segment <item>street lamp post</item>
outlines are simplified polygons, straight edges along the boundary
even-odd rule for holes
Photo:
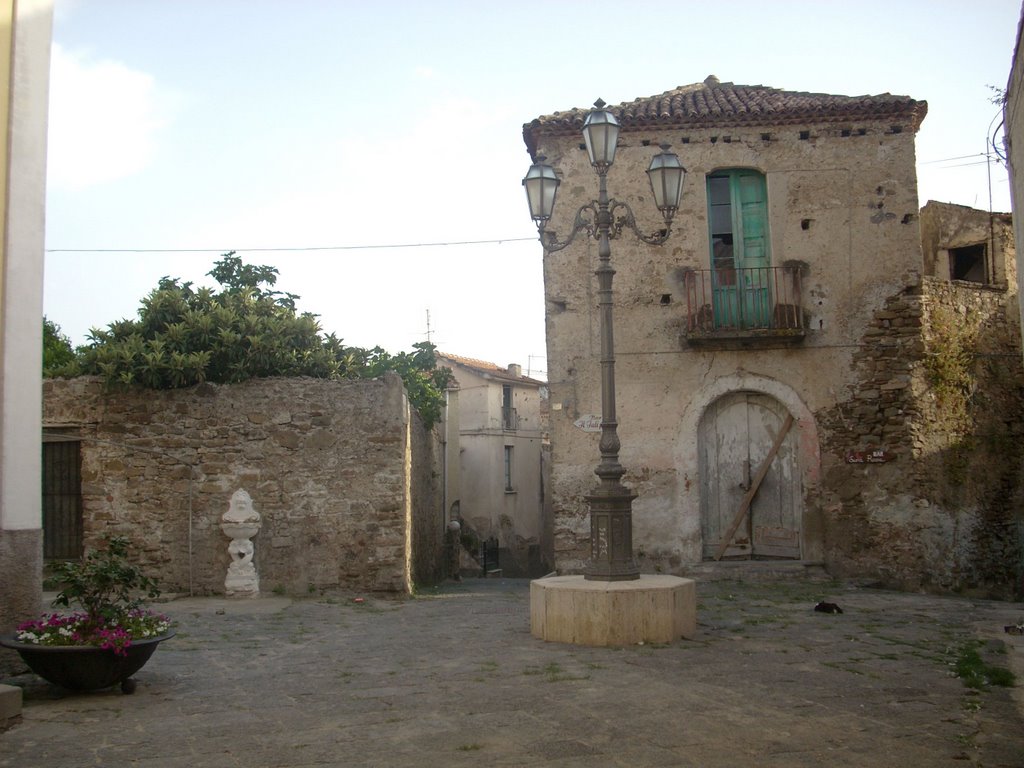
[[[656,205],[664,217],[665,229],[648,236],[638,228],[632,209],[625,203],[608,198],[607,173],[614,160],[619,130],[618,121],[599,98],[583,124],[583,134],[590,161],[599,178],[598,198],[582,205],[576,213],[572,231],[566,240],[559,242],[555,233],[545,230],[551,217],[560,180],[543,156],[539,156],[523,180],[531,215],[536,224],[546,253],[558,251],[568,246],[581,231],[598,240],[599,265],[595,273],[598,279],[602,410],[600,449],[601,459],[595,470],[600,483],[589,497],[591,560],[584,577],[589,580],[620,581],[639,579],[640,572],[632,552],[631,504],[636,495],[621,482],[625,470],[619,461],[620,440],[618,436],[615,393],[612,282],[615,271],[611,265],[610,240],[619,237],[627,227],[644,243],[660,246],[669,238],[672,220],[679,204],[685,172],[676,155],[668,151],[669,145],[661,145],[661,152],[654,156],[647,171]]]

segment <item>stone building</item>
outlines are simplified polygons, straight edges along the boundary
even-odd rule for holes
[[[438,364],[452,369],[458,403],[458,488],[447,493],[457,503],[458,517],[481,540],[498,539],[502,575],[515,577],[544,575],[552,569],[550,519],[545,514],[542,402],[545,382],[522,375],[521,365],[510,365],[506,368],[484,361],[448,354],[437,353]]]
[[[1013,295],[1017,293],[1016,247],[1011,214],[984,211],[960,205],[929,201],[921,211],[922,244],[925,275],[989,287],[998,290],[1010,290]]]
[[[300,594],[337,588],[407,593],[416,584],[433,584],[443,576],[443,516],[439,442],[410,407],[400,377],[388,373],[380,380],[340,382],[305,378],[259,379],[232,385],[204,384],[181,390],[107,392],[99,379],[46,380],[44,387],[44,540],[49,557],[76,557],[106,534],[126,535],[146,573],[157,577],[165,591],[207,594],[223,593],[230,554],[220,522],[235,491],[246,490],[263,522],[253,545],[261,590]]]
[[[643,172],[660,144],[669,143],[689,172],[671,236],[663,246],[645,246],[626,232],[612,243],[618,417],[626,482],[639,495],[633,505],[633,547],[642,570],[685,574],[706,561],[765,559],[826,566],[834,575],[863,577],[896,586],[947,589],[973,586],[997,592],[1020,588],[1020,530],[1011,510],[1018,491],[1016,450],[1004,452],[1020,433],[1020,363],[1004,353],[1019,346],[1015,285],[1008,287],[1004,249],[1001,276],[988,259],[986,291],[970,276],[950,282],[949,255],[971,243],[940,239],[926,270],[916,182],[914,140],[928,104],[905,96],[837,96],[722,83],[713,78],[610,108],[621,124],[618,153],[608,175],[609,194],[630,205],[645,233],[663,228]],[[585,429],[601,408],[594,240],[583,237],[544,258],[552,442],[556,564],[561,571],[580,571],[589,556],[586,494],[593,488],[598,435]],[[579,132],[588,110],[575,109],[535,119],[523,127],[530,156],[545,156],[562,180],[550,229],[565,237],[579,208],[596,197],[597,183]],[[990,476],[976,470],[986,458],[1001,468]],[[978,432],[981,403],[989,410],[983,435]],[[946,253],[945,272],[937,267],[939,248]]]

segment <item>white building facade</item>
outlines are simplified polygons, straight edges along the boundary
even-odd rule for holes
[[[497,539],[500,548],[502,573],[506,576],[538,576],[550,571],[550,536],[545,531],[543,465],[544,430],[541,421],[541,405],[545,383],[522,374],[521,365],[511,365],[505,368],[489,362],[453,355],[437,353],[437,365],[451,368],[456,383],[458,406],[458,490],[449,489],[450,506],[457,501],[458,518],[482,540]]]

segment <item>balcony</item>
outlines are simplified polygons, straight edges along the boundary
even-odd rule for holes
[[[688,270],[684,277],[687,319],[683,334],[686,344],[724,349],[797,345],[804,341],[807,325],[803,304],[802,279],[807,267],[800,262],[778,267]]]
[[[516,409],[511,407],[502,407],[502,429],[505,431],[515,431],[519,429],[519,417]]]

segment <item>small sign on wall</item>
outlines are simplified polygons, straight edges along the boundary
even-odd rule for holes
[[[600,432],[602,417],[599,415],[583,415],[574,422],[574,426],[585,432]]]
[[[871,464],[884,463],[892,460],[896,458],[893,454],[883,449],[876,449],[868,451],[847,451],[845,459],[848,464]]]

